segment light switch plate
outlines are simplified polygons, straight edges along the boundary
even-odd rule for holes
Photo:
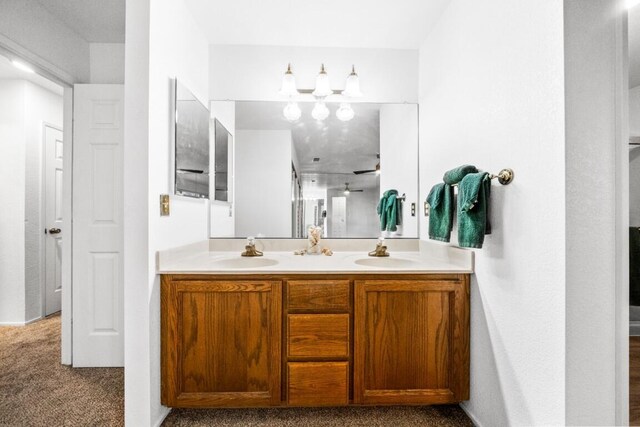
[[[170,196],[167,194],[161,194],[160,197],[160,216],[170,216]]]

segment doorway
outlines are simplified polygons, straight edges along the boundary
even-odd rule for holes
[[[63,163],[64,90],[62,86],[36,73],[19,59],[0,56],[0,122],[2,169],[1,177],[7,189],[3,191],[3,203],[8,207],[0,212],[1,232],[0,251],[3,255],[0,264],[0,325],[22,325],[31,323],[61,310],[62,267],[61,263],[63,219],[62,207]]]
[[[64,144],[62,129],[50,124],[44,124],[43,135],[43,187],[44,243],[44,293],[44,315],[48,316],[61,311],[62,279],[62,258],[63,220],[62,208],[63,200],[63,150]]]

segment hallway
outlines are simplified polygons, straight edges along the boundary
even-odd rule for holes
[[[86,368],[74,369],[60,364],[60,316],[56,315],[23,327],[0,327],[0,426],[84,426],[89,425],[112,426],[121,426],[125,423],[123,417],[124,395],[124,370],[120,368]]]

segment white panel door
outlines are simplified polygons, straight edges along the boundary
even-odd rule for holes
[[[338,197],[332,197],[331,222],[331,234],[329,237],[333,238],[346,237],[347,233],[346,214],[346,197],[342,196]]]
[[[123,266],[123,190],[124,85],[74,85],[73,227],[73,367],[107,367],[124,366]]]
[[[45,244],[45,316],[61,311],[61,289],[62,275],[61,271],[62,249],[62,239],[64,235],[62,227],[63,149],[63,135],[61,130],[45,125],[44,129],[45,177],[45,225],[46,229]]]

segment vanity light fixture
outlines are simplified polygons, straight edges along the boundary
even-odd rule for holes
[[[290,97],[298,95],[299,93],[296,86],[295,77],[292,72],[291,68],[291,64],[288,64],[287,70],[283,76],[281,88],[279,92],[280,95],[286,97]]]
[[[312,117],[318,121],[322,121],[326,119],[330,114],[330,112],[328,108],[324,102],[318,101],[315,105],[311,113]]]
[[[34,73],[35,73],[34,69],[33,69],[26,64],[20,61],[16,60],[13,60],[11,61],[13,66],[25,72],[33,74]]]
[[[347,77],[344,90],[334,92],[331,88],[328,74],[323,63],[317,76],[314,90],[306,89],[298,90],[293,73],[290,62],[283,77],[279,95],[288,98],[288,103],[283,110],[284,117],[291,122],[298,120],[301,116],[301,110],[295,101],[297,96],[301,94],[312,94],[316,102],[311,114],[313,118],[319,121],[323,121],[329,117],[330,112],[325,102],[326,98],[336,93],[346,99],[358,98],[363,96],[360,88],[359,77],[355,70],[355,65],[352,65],[351,73]],[[349,121],[353,119],[355,114],[353,109],[348,102],[341,102],[340,106],[336,112],[336,117],[342,121]]]
[[[292,122],[298,120],[301,116],[301,111],[297,103],[290,100],[283,110],[284,117],[289,121]]]
[[[363,95],[360,89],[359,78],[355,71],[355,67],[356,66],[352,65],[352,72],[347,78],[345,85],[345,89],[342,93],[342,95],[351,98],[358,98],[363,96]]]
[[[340,120],[346,122],[346,121],[350,121],[354,116],[354,112],[352,108],[349,103],[341,103],[340,106],[336,112],[336,117]]]
[[[324,98],[328,96],[334,94],[330,87],[329,77],[325,70],[324,64],[321,64],[321,70],[316,79],[316,83],[315,90],[311,93],[317,98]]]

